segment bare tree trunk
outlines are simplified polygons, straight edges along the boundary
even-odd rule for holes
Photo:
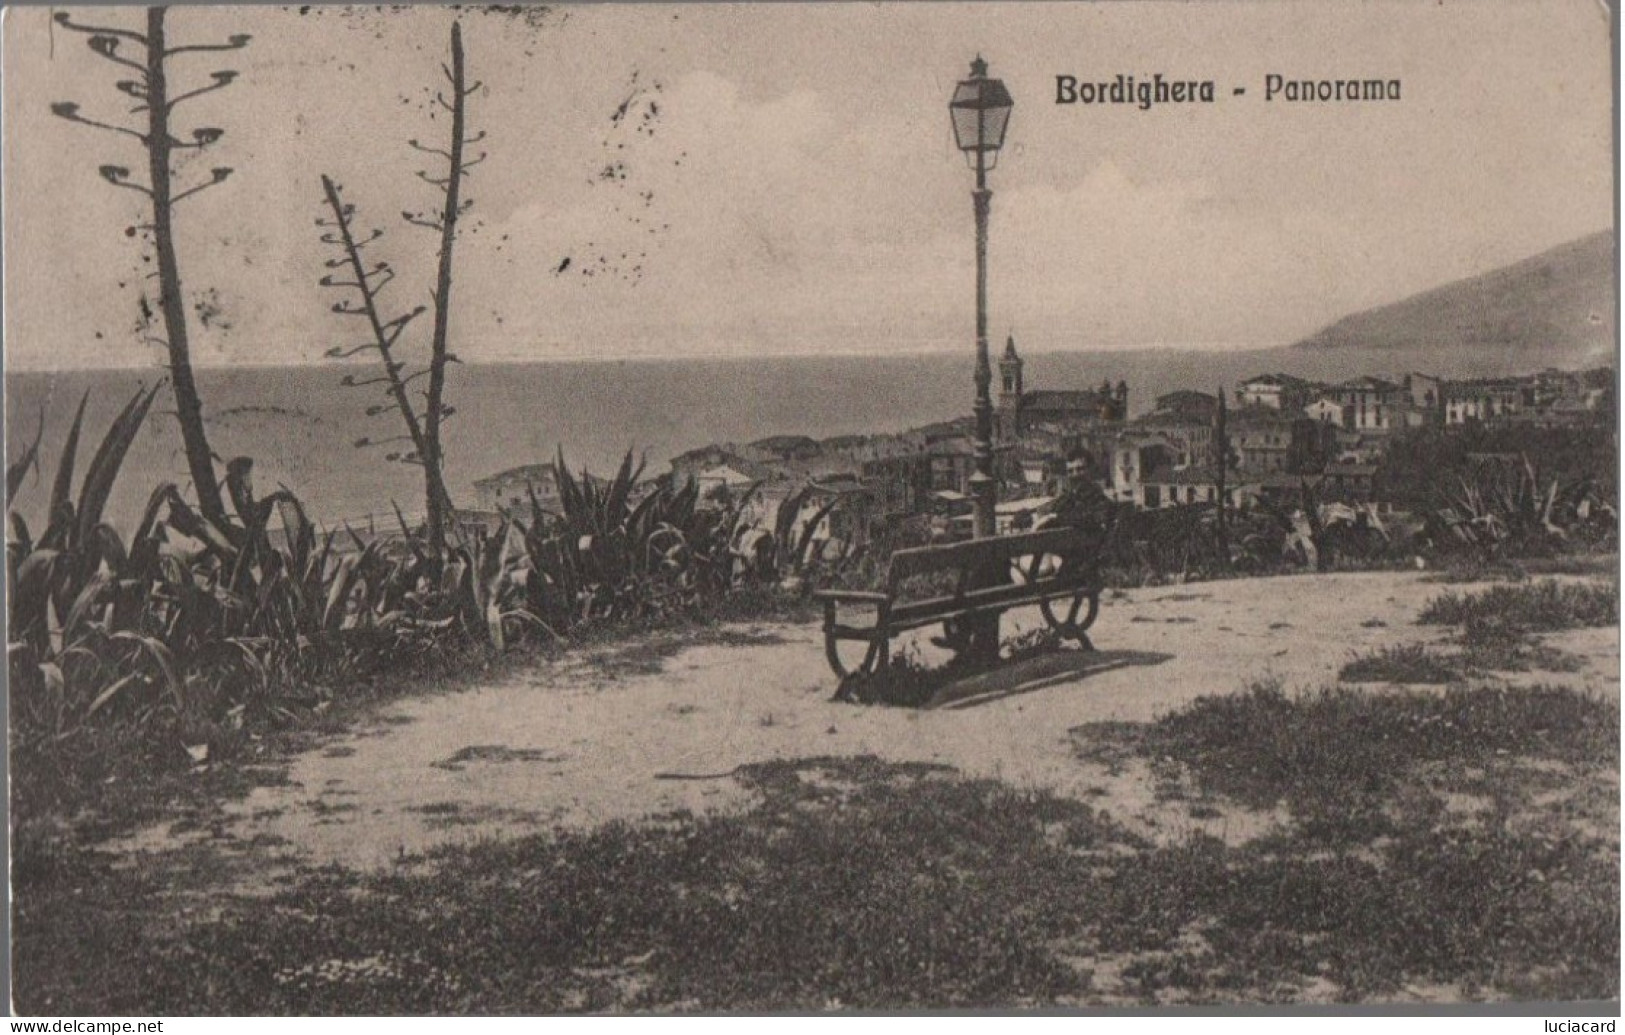
[[[394,271],[385,261],[368,268],[361,251],[382,236],[382,230],[365,239],[356,237],[353,224],[353,207],[342,200],[340,186],[325,174],[321,177],[325,199],[334,216],[331,221],[318,220],[319,225],[335,227],[337,234],[323,233],[322,239],[343,249],[343,259],[327,263],[329,268],[348,266],[354,281],[339,280],[333,275],[324,276],[320,282],[323,287],[350,288],[357,290],[360,305],[336,304],[335,313],[366,317],[372,339],[363,345],[334,347],[327,356],[346,360],[363,351],[376,350],[383,374],[377,379],[357,381],[347,377],[343,383],[358,388],[383,383],[401,416],[414,450],[404,462],[424,463],[429,451],[422,423],[410,400],[407,387],[410,381],[427,373],[423,371],[403,377],[406,365],[396,359],[393,351],[404,329],[427,309],[423,305],[387,321],[381,316],[377,294],[394,279]],[[446,512],[451,506],[440,472],[426,469],[426,506],[438,499]],[[382,445],[363,438],[357,445]],[[430,543],[432,555],[440,556]]]
[[[147,64],[148,145],[154,237],[159,279],[159,307],[165,323],[167,346],[178,420],[189,469],[203,515],[216,523],[224,523],[226,516],[206,434],[202,405],[191,366],[185,307],[172,227],[171,146],[168,93],[165,70],[165,8],[157,5],[147,10]]]
[[[445,374],[449,354],[448,335],[453,269],[453,251],[461,206],[466,102],[464,56],[459,23],[454,22],[451,31],[452,66],[450,73],[452,92],[452,120],[448,177],[446,185],[436,286],[434,294],[434,320],[424,429],[428,532],[432,548],[438,556],[443,552],[446,540],[447,496],[443,481],[441,431]]]
[[[1224,387],[1220,385],[1215,434],[1216,486],[1218,498],[1217,525],[1217,535],[1222,567],[1227,571],[1230,566],[1230,556],[1228,530],[1227,472],[1230,448],[1227,432],[1227,407]]]
[[[379,314],[372,278],[379,273],[389,273],[383,266],[377,271],[368,271],[362,259],[361,247],[352,230],[350,214],[340,197],[337,185],[324,173],[322,180],[325,197],[334,214],[334,222],[340,233],[339,241],[356,279],[354,285],[361,299],[362,314],[367,318],[373,337],[373,346],[378,350],[388,392],[401,414],[412,443],[420,458],[425,456],[427,447],[422,429],[410,402],[401,372],[401,365],[395,362],[391,351],[399,332],[415,313],[387,324]]]

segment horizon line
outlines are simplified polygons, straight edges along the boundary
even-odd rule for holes
[[[753,353],[708,352],[691,354],[643,353],[533,357],[500,357],[461,360],[458,365],[471,367],[524,366],[576,363],[580,364],[738,361],[765,360],[868,359],[903,359],[926,356],[974,355],[973,351],[958,346],[870,351],[854,349],[777,351]],[[1084,348],[1021,346],[1023,356],[1135,353],[1179,353],[1240,354],[1281,351],[1298,347],[1301,342],[1237,347],[1226,344],[1139,344]],[[54,366],[14,365],[0,361],[4,374],[62,374],[125,371],[154,372],[167,377],[167,368],[155,359],[151,364],[119,363],[92,366],[76,365]],[[261,369],[326,368],[338,371],[350,368],[365,369],[373,364],[360,362],[325,361],[320,359],[271,362],[192,363],[194,372]],[[990,339],[990,354],[995,348]]]

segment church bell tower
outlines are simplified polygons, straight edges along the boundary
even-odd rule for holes
[[[1007,436],[1020,435],[1020,409],[1023,390],[1023,360],[1018,356],[1012,334],[1007,339],[1006,347],[999,363],[1001,383],[997,406],[998,421],[1001,433]]]

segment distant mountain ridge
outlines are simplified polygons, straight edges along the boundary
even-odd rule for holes
[[[1612,362],[1617,342],[1615,233],[1611,230],[1589,235],[1505,267],[1428,290],[1395,303],[1351,314],[1291,347],[1311,351],[1359,349],[1381,352],[1428,353],[1442,365],[1487,359],[1486,351],[1534,370],[1548,365],[1571,368]]]

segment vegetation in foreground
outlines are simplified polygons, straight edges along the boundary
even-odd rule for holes
[[[1464,678],[1465,673],[1459,661],[1443,656],[1419,643],[1386,647],[1354,657],[1339,670],[1339,681],[1355,683],[1382,682],[1401,684],[1448,684]]]
[[[7,547],[10,714],[14,765],[13,814],[25,822],[80,805],[107,777],[148,778],[198,765],[250,759],[250,745],[263,736],[313,723],[324,712],[402,681],[401,672],[447,675],[479,666],[510,647],[557,645],[695,618],[758,617],[795,608],[760,578],[738,578],[733,547],[744,503],[706,509],[695,483],[664,483],[640,498],[633,497],[642,470],[630,454],[609,482],[571,476],[559,457],[562,511],[507,516],[493,535],[467,535],[440,556],[403,519],[400,539],[364,539],[347,529],[319,530],[296,495],[285,489],[257,496],[247,457],[228,463],[225,484],[233,512],[216,520],[194,507],[168,482],[152,491],[143,519],[127,536],[101,519],[123,462],[157,395],[157,387],[137,393],[104,433],[82,476],[76,478],[84,403],[73,420],[51,484],[45,527],[37,535],[14,509]],[[7,471],[8,502],[14,502],[37,463],[38,438]]]
[[[1288,696],[1266,685],[1240,696],[1204,700],[1147,727],[1089,727],[1077,733],[1084,758],[1183,766],[1212,807],[1285,806],[1289,821],[1237,846],[1201,834],[1154,842],[1085,805],[927,766],[854,759],[766,763],[740,770],[762,803],[743,815],[666,819],[451,849],[373,875],[333,869],[306,871],[270,900],[218,900],[219,915],[167,907],[165,896],[186,896],[172,875],[113,868],[105,857],[18,860],[17,1000],[21,1010],[96,1013],[527,1013],[590,1010],[890,1009],[1073,1004],[1395,999],[1418,987],[1454,998],[1608,999],[1619,993],[1617,802],[1605,779],[1618,768],[1618,711],[1590,697],[1558,690]]]
[[[1496,631],[1515,633],[1552,632],[1578,628],[1615,626],[1619,623],[1619,588],[1617,583],[1590,582],[1564,583],[1546,578],[1538,582],[1519,585],[1499,585],[1482,592],[1466,594],[1448,592],[1428,602],[1418,618],[1422,624],[1462,625],[1471,633],[1476,625],[1484,636]]]
[[[1609,613],[1617,613],[1617,591],[1610,585],[1595,583],[1564,586],[1549,582],[1496,587],[1488,593],[1462,596],[1451,593],[1428,602],[1423,613],[1423,622],[1460,625],[1455,641],[1460,649],[1448,651],[1418,643],[1386,646],[1354,657],[1339,670],[1339,681],[1352,683],[1435,684],[1456,683],[1476,675],[1537,670],[1555,672],[1578,671],[1583,660],[1540,641],[1538,634],[1584,627],[1600,627],[1617,622]]]
[[[1620,559],[1616,552],[1587,552],[1541,557],[1503,558],[1487,560],[1475,556],[1459,555],[1452,558],[1438,571],[1423,577],[1422,581],[1452,584],[1490,582],[1525,582],[1537,576],[1568,576],[1619,577]]]
[[[1439,765],[1478,770],[1514,756],[1531,761],[1617,764],[1619,716],[1616,706],[1570,689],[1450,686],[1441,692],[1403,691],[1373,692],[1338,686],[1295,696],[1266,681],[1241,694],[1200,699],[1144,728],[1135,738],[1136,750],[1147,757],[1178,760],[1207,792],[1260,809],[1285,804],[1299,822],[1358,840],[1386,832],[1398,821],[1388,809],[1411,782]]]

